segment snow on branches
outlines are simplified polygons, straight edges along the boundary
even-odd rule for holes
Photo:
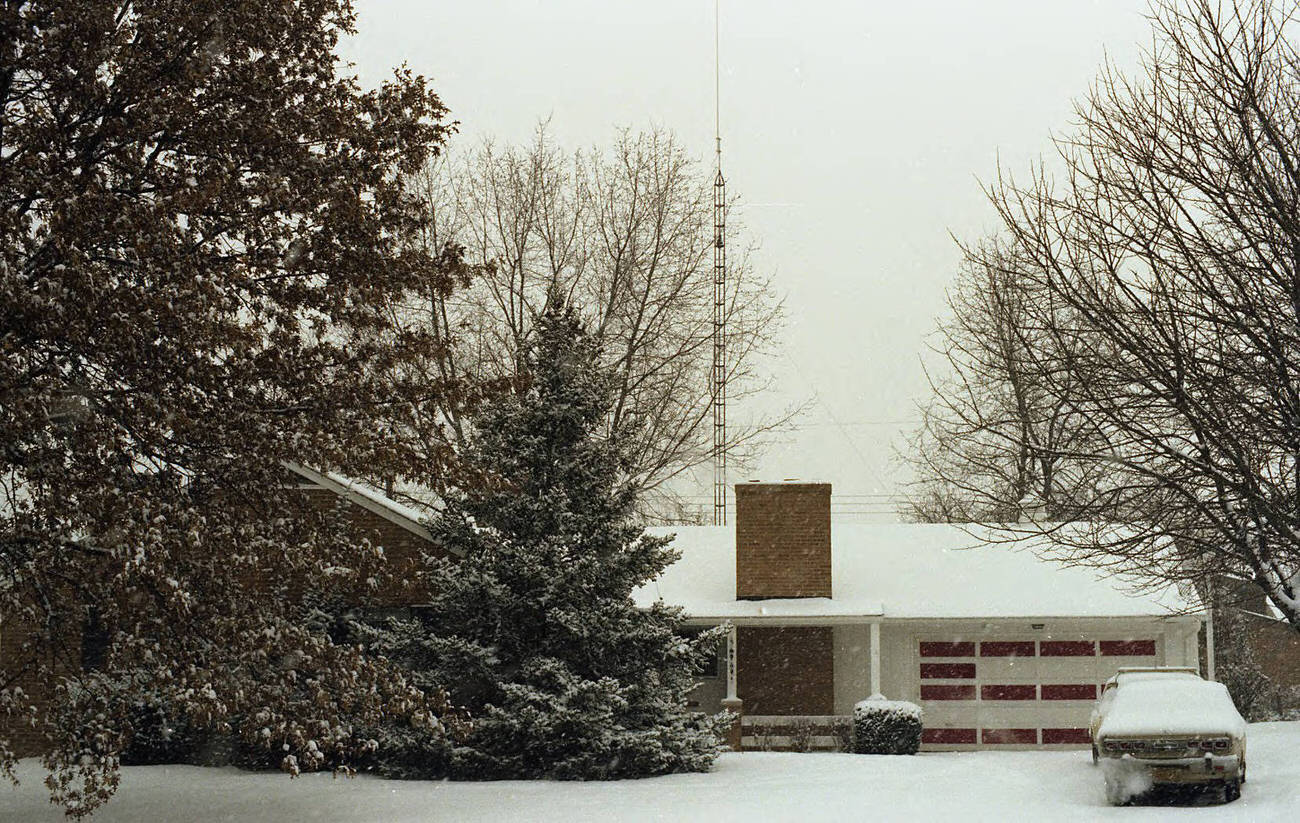
[[[443,106],[421,78],[402,71],[372,92],[337,74],[336,41],[352,24],[347,0],[128,3],[55,0],[4,6],[0,82],[4,111],[0,164],[0,620],[6,645],[0,666],[0,770],[11,765],[19,745],[44,749],[53,797],[76,816],[88,813],[111,794],[132,711],[159,702],[198,726],[229,733],[303,769],[345,761],[367,747],[352,731],[387,718],[439,731],[446,706],[440,693],[415,687],[391,665],[335,640],[313,617],[321,604],[364,600],[403,584],[372,546],[325,513],[302,510],[280,472],[286,460],[382,479],[427,480],[445,461],[440,447],[414,424],[449,385],[426,377],[438,344],[419,330],[394,327],[390,306],[416,295],[444,294],[462,275],[455,249],[415,249],[400,241],[425,218],[397,181],[438,151],[446,132]]]
[[[388,763],[393,774],[447,773],[466,778],[534,777],[603,779],[708,769],[718,751],[720,721],[686,710],[686,695],[695,685],[694,673],[706,644],[718,642],[714,632],[687,642],[680,634],[682,611],[662,605],[638,610],[630,595],[634,588],[654,578],[677,556],[668,539],[648,536],[633,520],[635,497],[623,433],[602,434],[611,402],[611,378],[598,364],[598,346],[554,291],[526,346],[514,393],[488,404],[477,413],[463,465],[474,482],[450,493],[430,528],[442,544],[463,550],[464,560],[435,562],[432,571],[438,582],[422,621],[380,627],[375,640],[392,656],[434,682],[447,683],[455,701],[472,711],[474,728],[437,764]]]

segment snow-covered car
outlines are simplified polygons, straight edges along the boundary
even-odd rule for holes
[[[1104,770],[1108,800],[1120,804],[1161,784],[1220,786],[1226,803],[1237,798],[1246,776],[1246,725],[1223,684],[1204,680],[1190,669],[1123,669],[1106,683],[1093,714],[1093,754]]]
[[[1094,764],[1099,760],[1098,733],[1101,721],[1114,698],[1115,691],[1122,682],[1128,683],[1137,680],[1182,679],[1191,678],[1195,680],[1201,679],[1196,669],[1189,667],[1120,667],[1117,672],[1102,684],[1099,698],[1092,709],[1090,721],[1090,736],[1092,743],[1092,756]]]

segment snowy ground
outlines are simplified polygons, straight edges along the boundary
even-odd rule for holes
[[[774,821],[843,820],[1088,821],[1300,821],[1300,722],[1251,725],[1248,736],[1249,781],[1240,800],[1224,806],[1203,798],[1178,807],[1106,807],[1100,777],[1086,752],[989,752],[926,754],[914,757],[877,757],[831,754],[728,754],[711,773],[609,783],[512,782],[484,783],[398,782],[367,778],[333,780],[329,775],[307,775],[292,781],[284,776],[192,767],[138,767],[125,769],[120,794],[93,820],[98,821],[378,821],[565,821]],[[63,815],[47,804],[37,763],[22,762],[20,789],[0,788],[0,821],[58,821]]]

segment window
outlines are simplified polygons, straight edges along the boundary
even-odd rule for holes
[[[108,650],[109,640],[107,628],[98,617],[96,610],[91,608],[86,619],[83,624],[81,642],[81,661],[83,670],[100,670],[104,665]]]

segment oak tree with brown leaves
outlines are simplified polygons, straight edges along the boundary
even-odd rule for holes
[[[404,71],[370,92],[340,70],[335,45],[354,23],[349,0],[5,0],[0,6],[0,584],[0,629],[8,640],[0,665],[0,730],[34,730],[47,738],[51,796],[75,815],[87,814],[111,795],[133,705],[162,702],[195,724],[228,731],[294,770],[346,763],[367,745],[353,734],[362,725],[391,720],[438,731],[444,702],[356,647],[334,644],[313,613],[320,602],[362,602],[399,585],[376,548],[349,535],[333,518],[300,512],[283,486],[282,461],[429,484],[443,457],[412,429],[422,409],[455,390],[425,376],[437,344],[429,334],[393,326],[383,308],[409,293],[445,294],[461,274],[455,249],[403,247],[425,218],[399,181],[438,151],[447,133],[444,108],[423,79]],[[15,754],[0,731],[0,769],[11,770]],[[104,643],[84,660],[80,639],[91,633]]]

